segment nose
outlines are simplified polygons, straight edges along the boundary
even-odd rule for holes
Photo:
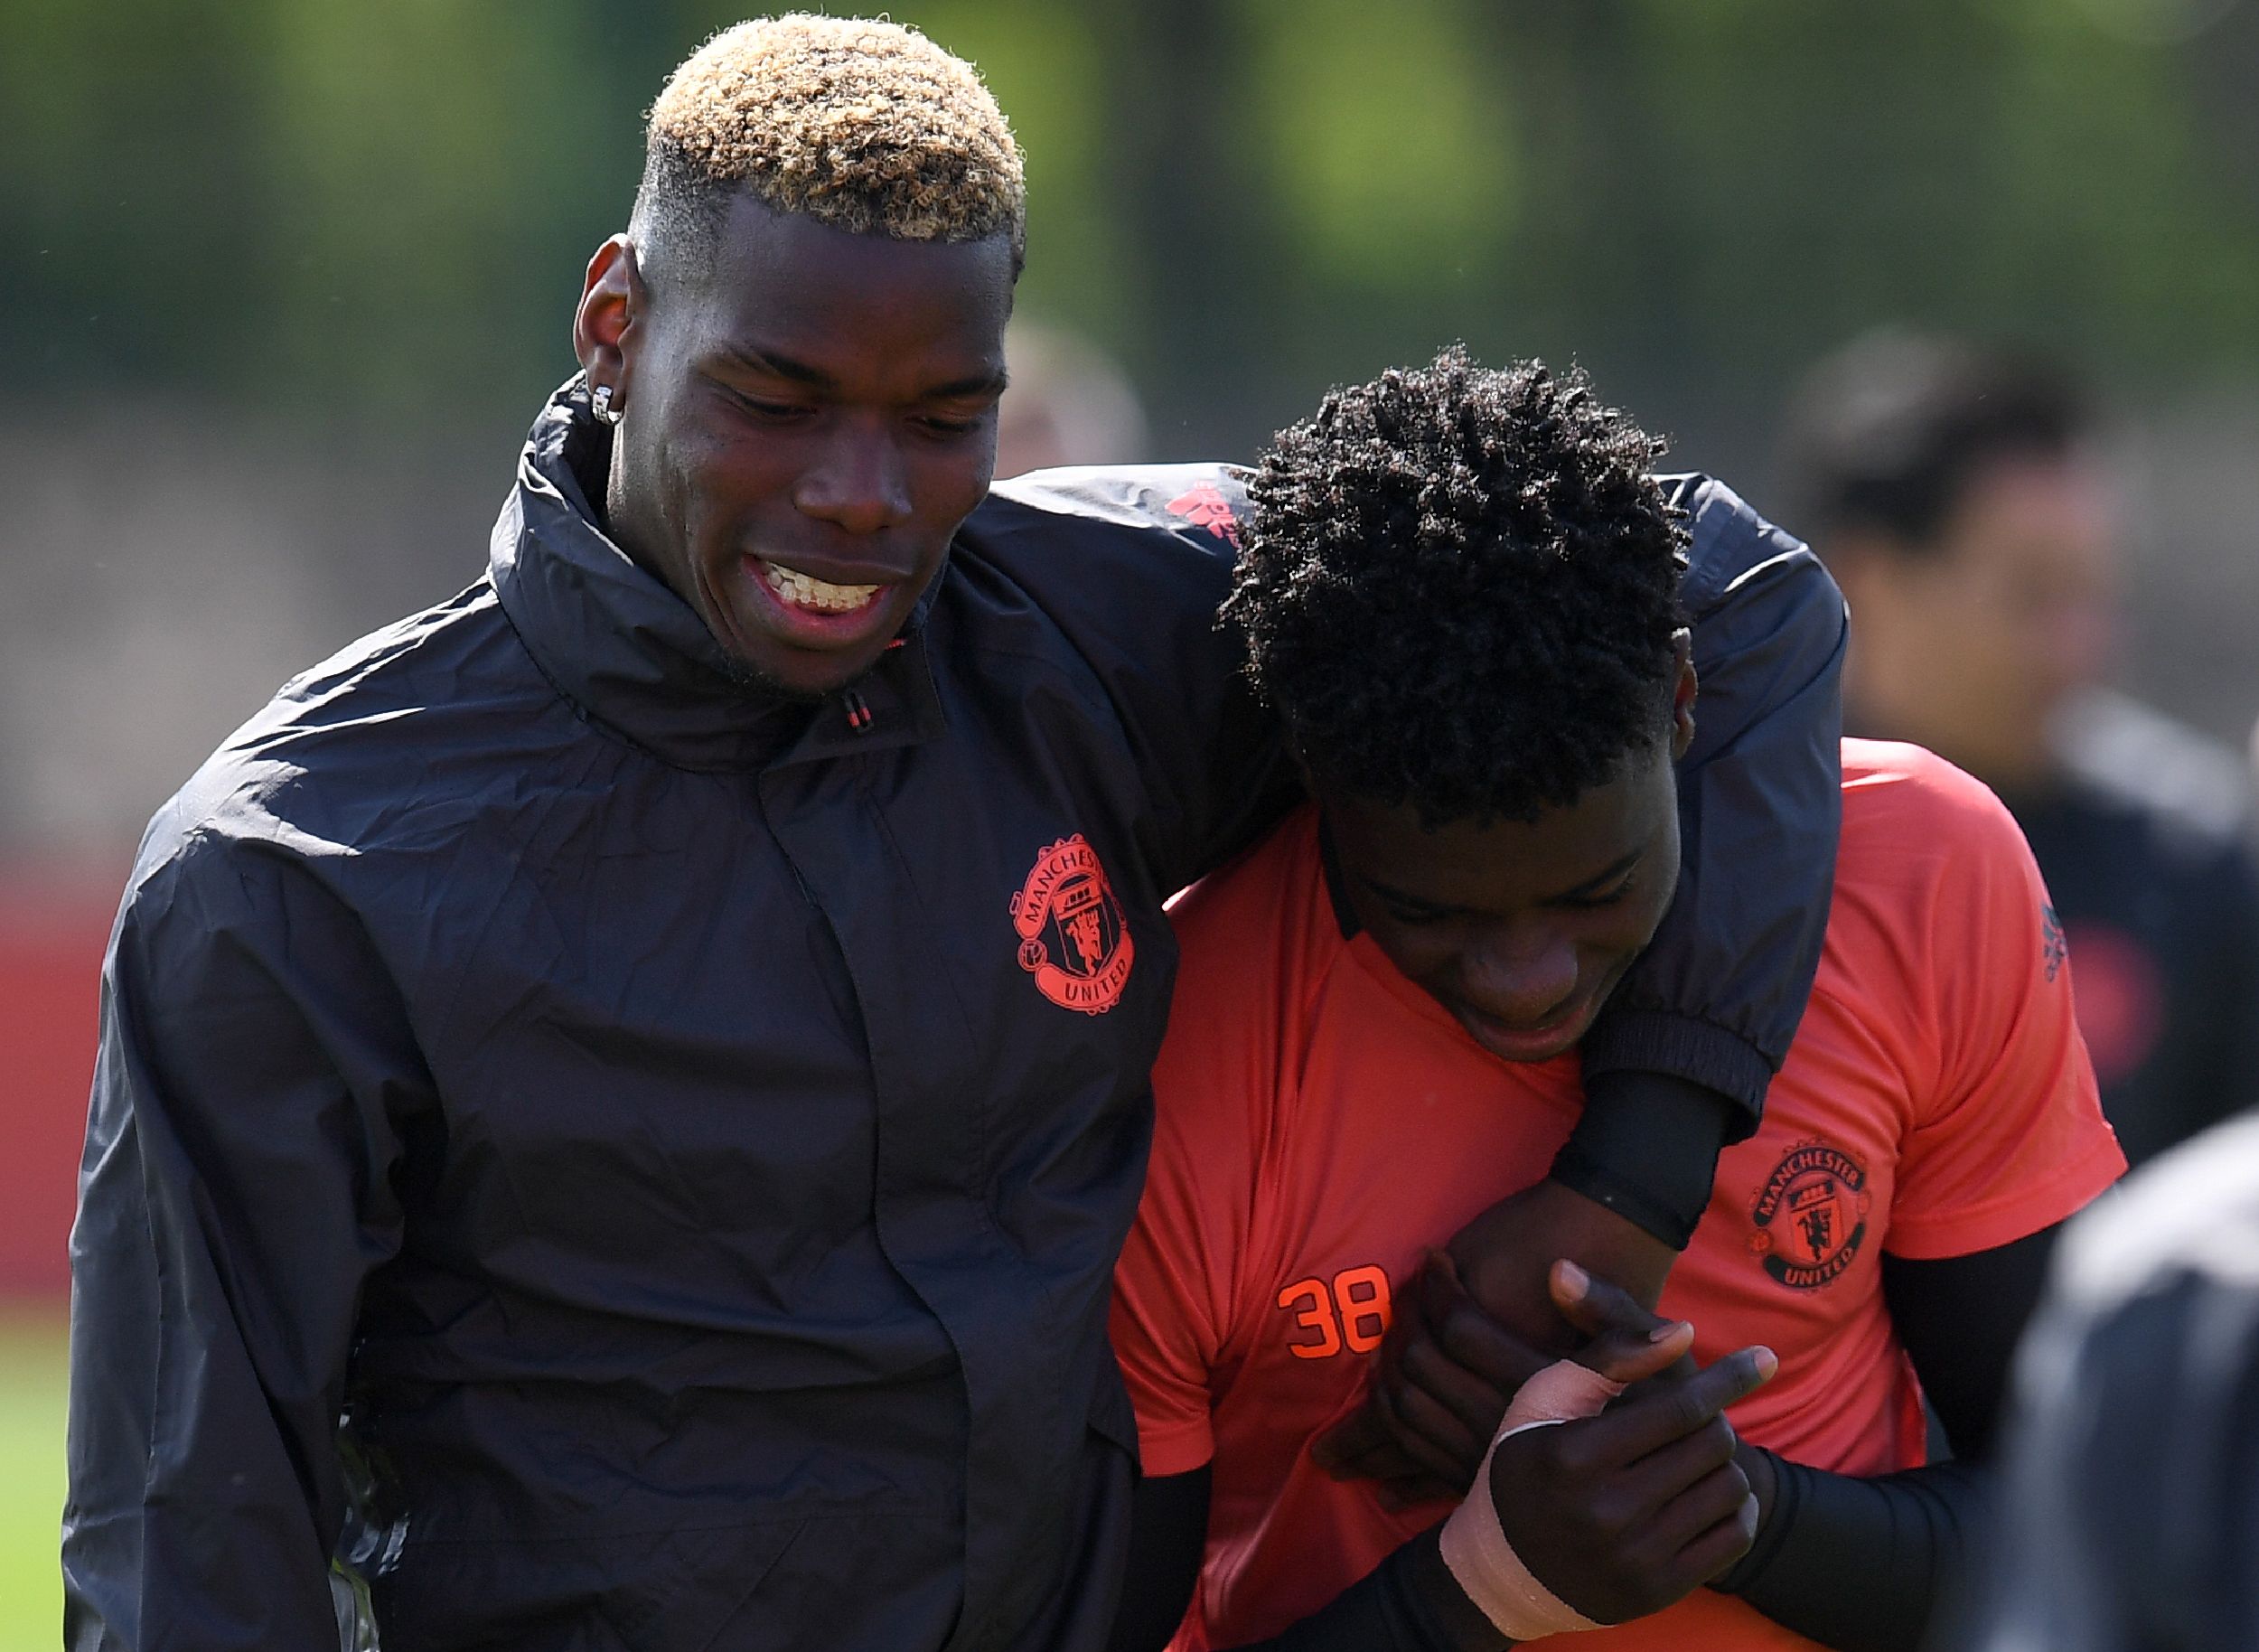
[[[1579,971],[1577,947],[1568,936],[1555,933],[1524,932],[1477,943],[1461,961],[1461,989],[1465,1000],[1512,1030],[1530,1030],[1547,1025],[1570,1003],[1577,989]]]
[[[805,515],[834,524],[852,535],[868,536],[902,523],[911,513],[907,470],[893,434],[877,420],[842,419],[813,465],[801,474],[794,492],[794,504]]]

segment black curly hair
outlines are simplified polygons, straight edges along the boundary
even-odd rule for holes
[[[1284,719],[1298,754],[1319,782],[1388,805],[1413,804],[1424,822],[1533,819],[1613,777],[1630,750],[1668,732],[1687,531],[1650,472],[1664,446],[1598,398],[1581,371],[1555,372],[1536,361],[1486,370],[1453,346],[1429,365],[1329,393],[1316,416],[1279,434],[1251,483],[1246,543],[1224,615],[1245,633],[1251,680]]]

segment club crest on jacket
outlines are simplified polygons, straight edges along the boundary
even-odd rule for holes
[[[1014,926],[1020,939],[1017,960],[1046,998],[1061,1007],[1092,1015],[1103,1014],[1120,1001],[1131,969],[1135,951],[1125,916],[1094,850],[1081,833],[1053,843],[1041,853],[1020,891],[1008,903]]]

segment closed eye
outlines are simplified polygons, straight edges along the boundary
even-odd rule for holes
[[[708,380],[709,383],[731,406],[762,422],[773,423],[788,423],[812,414],[815,409],[808,404],[777,400],[754,396],[718,380]]]
[[[1448,921],[1458,915],[1452,909],[1405,904],[1383,897],[1380,904],[1392,922],[1409,925],[1432,925]]]
[[[916,422],[930,435],[944,439],[951,439],[970,436],[980,428],[988,415],[984,413],[968,418],[950,418],[930,415],[921,417]]]
[[[1598,891],[1589,891],[1571,897],[1565,897],[1555,904],[1570,909],[1587,909],[1604,908],[1620,903],[1633,892],[1637,882],[1636,871],[1627,872],[1614,884]]]

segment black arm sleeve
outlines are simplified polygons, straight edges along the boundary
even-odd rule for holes
[[[1760,519],[1722,484],[1694,477],[1673,483],[1673,501],[1691,514],[1694,534],[1683,593],[1700,686],[1694,744],[1678,767],[1683,862],[1679,888],[1662,927],[1581,1045],[1588,1098],[1586,1119],[1556,1169],[1557,1178],[1621,1210],[1668,1243],[1683,1246],[1708,1197],[1707,1160],[1657,1169],[1663,1155],[1636,1148],[1642,1130],[1609,1119],[1615,1108],[1648,1104],[1610,1088],[1610,1075],[1625,1072],[1668,1075],[1725,1099],[1727,1140],[1753,1132],[1770,1076],[1785,1058],[1815,975],[1830,904],[1840,813],[1840,677],[1847,631],[1842,596],[1809,550]]]
[[[1133,1495],[1129,1556],[1122,1598],[1110,1643],[1111,1652],[1161,1652],[1179,1627],[1195,1588],[1204,1552],[1212,1479],[1210,1469],[1204,1467],[1183,1474],[1140,1478]]]
[[[1768,1453],[1776,1479],[1773,1507],[1756,1546],[1712,1587],[1739,1596],[1767,1617],[1839,1652],[1912,1652],[1922,1645],[1950,1570],[1964,1565],[1990,1488],[1989,1473],[1981,1466],[1955,1460],[1869,1479],[1812,1469]]]
[[[1673,1249],[1685,1249],[1709,1201],[1720,1149],[1745,1130],[1748,1115],[1739,1103],[1711,1089],[1664,1074],[1623,1069],[1589,1075],[1579,1121],[1551,1167],[1551,1178],[1631,1221]]]
[[[1712,1586],[1739,1596],[1772,1619],[1841,1652],[1911,1652],[1972,1582],[1977,1541],[1989,1515],[1993,1484],[1988,1465],[2016,1345],[2041,1292],[2057,1230],[2052,1227],[2008,1245],[1963,1257],[1917,1262],[1885,1256],[1884,1287],[1893,1319],[1960,1460],[1865,1479],[1814,1469],[1768,1453],[1776,1480],[1773,1505],[1750,1552]]]
[[[1273,1637],[1235,1648],[1233,1652],[1494,1652],[1511,1645],[1465,1596],[1441,1560],[1436,1533],[1431,1531],[1401,1546],[1370,1574],[1317,1612]]]
[[[1509,1645],[1459,1589],[1441,1560],[1433,1531],[1402,1545],[1376,1569],[1319,1611],[1270,1638],[1236,1648],[1236,1652],[1492,1652]],[[1178,1628],[1195,1585],[1204,1546],[1211,1480],[1207,1469],[1144,1481],[1134,1495],[1128,1578],[1110,1652],[1159,1652]]]

